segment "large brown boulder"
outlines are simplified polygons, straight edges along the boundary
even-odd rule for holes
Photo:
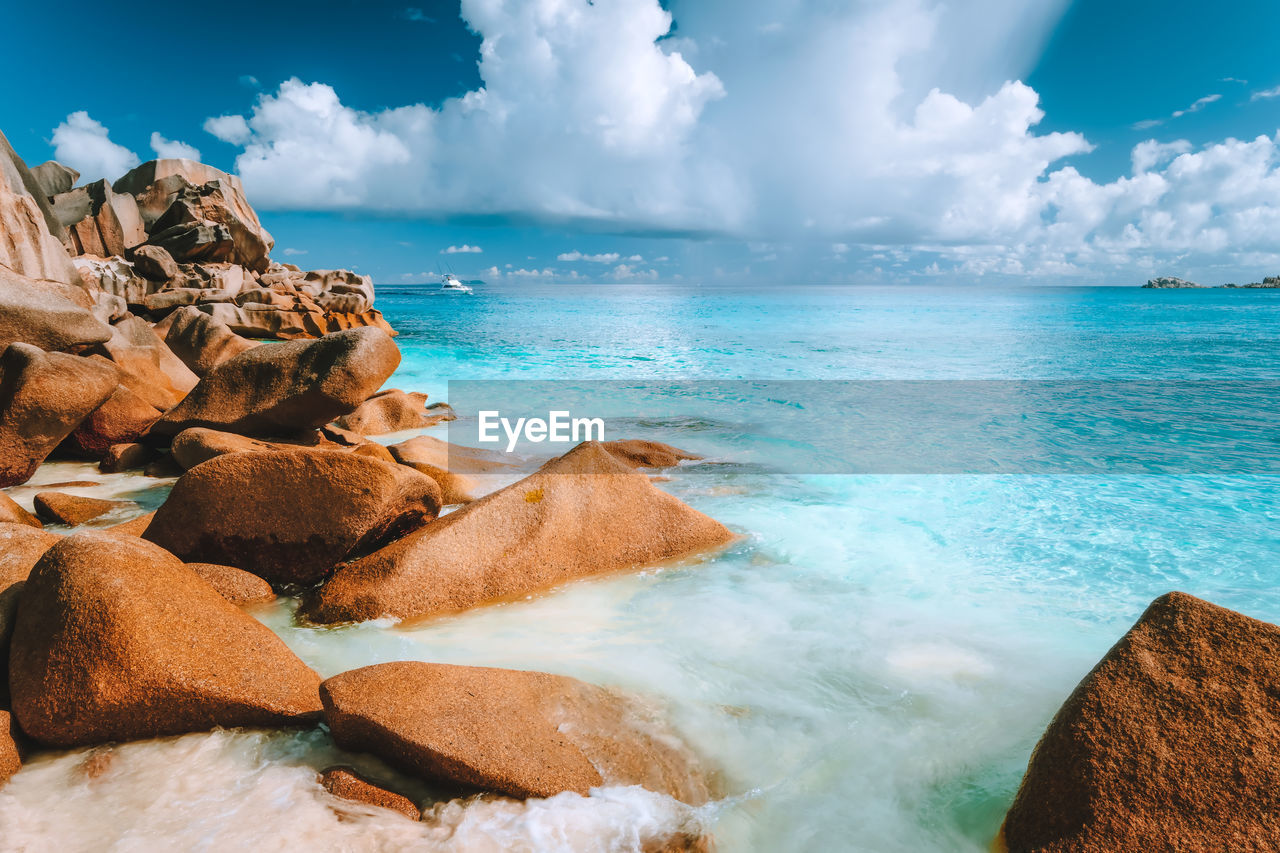
[[[175,311],[165,337],[166,345],[198,376],[203,377],[214,368],[237,355],[255,347],[258,343],[242,337],[195,306],[188,306]]]
[[[23,525],[0,523],[0,707],[8,707],[8,666],[10,645],[20,597],[26,581],[32,569],[46,551],[63,538],[59,534]]]
[[[17,746],[15,737],[17,733],[14,726],[12,716],[8,711],[0,710],[0,788],[21,768],[21,757]]]
[[[103,346],[112,361],[121,371],[123,384],[148,403],[162,411],[168,410],[184,398],[200,380],[168,347],[152,330],[150,324],[137,316],[129,315],[112,325],[112,336]]]
[[[0,349],[12,342],[27,343],[48,351],[58,351],[105,342],[111,335],[111,329],[94,316],[90,309],[74,303],[48,285],[19,274],[0,265]]]
[[[184,187],[179,190],[168,208],[151,226],[151,243],[164,247],[177,261],[228,261],[258,272],[266,271],[273,240],[259,222],[239,192],[238,186],[215,180],[200,185]],[[215,242],[191,234],[206,232],[220,234]]]
[[[1006,818],[1003,832],[1009,851],[1052,851],[1056,853],[1122,853],[1157,850],[1280,850],[1280,705],[1280,629],[1176,591],[1156,599],[1133,627],[1083,680],[1053,719],[1032,756],[1020,790]]]
[[[284,444],[265,441],[231,433],[197,427],[185,430],[172,439],[170,450],[173,459],[184,471],[215,458],[231,453],[257,452],[294,449]]]
[[[657,488],[645,477],[619,462],[597,443],[587,442],[544,466],[536,474],[487,496],[370,555],[343,566],[307,604],[308,618],[321,623],[364,620],[386,616],[409,618],[461,610],[514,595],[525,595],[582,577],[644,567],[683,558],[728,544],[734,537],[723,525]]]
[[[132,254],[132,260],[138,274],[151,281],[164,283],[177,278],[179,274],[179,268],[177,263],[167,251],[157,246],[145,245],[137,248]]]
[[[396,389],[389,389],[376,394],[361,404],[352,412],[337,419],[335,423],[338,427],[360,435],[380,435],[407,430],[430,427],[439,423],[455,419],[453,412],[446,406],[430,411],[424,407],[429,396],[423,393],[407,392]]]
[[[37,279],[48,279],[70,285],[78,284],[79,278],[62,241],[66,234],[39,182],[12,148],[4,135],[0,132],[0,265],[22,275]]]
[[[378,389],[399,364],[400,353],[388,335],[370,327],[330,334],[318,340],[264,344],[237,355],[209,371],[187,397],[156,424],[152,434],[171,437],[190,427],[204,427],[248,435],[271,436],[315,428],[351,411]]]
[[[346,452],[302,449],[226,454],[194,467],[178,480],[144,536],[188,561],[224,564],[250,571],[274,583],[312,583],[326,575],[336,564],[354,554],[364,553],[435,518],[441,506],[440,490],[433,480],[410,469]]]
[[[160,411],[137,395],[124,385],[118,385],[112,396],[80,423],[62,444],[63,449],[70,454],[95,460],[103,459],[112,446],[136,442],[147,433],[151,426],[161,415]]]
[[[118,383],[118,372],[109,365],[62,353],[47,353],[29,344],[13,343],[0,356],[0,487],[26,482],[49,454],[91,413],[104,403],[114,392]]]
[[[36,564],[21,595],[10,658],[11,707],[24,733],[49,746],[71,747],[208,730],[217,727],[273,727],[309,723],[317,717],[319,679],[265,626],[229,602],[172,555],[143,540],[102,533],[77,533],[52,546]]]
[[[496,474],[516,468],[507,456],[497,451],[455,445],[431,436],[419,436],[388,447],[396,459],[402,463],[411,465],[422,464],[462,474]]]
[[[269,603],[275,601],[276,595],[268,582],[255,575],[233,567],[206,563],[188,563],[188,567],[217,590],[228,601],[240,607]]]
[[[39,529],[43,526],[36,517],[22,508],[19,504],[6,494],[0,491],[0,524],[19,524]]]
[[[132,195],[114,192],[110,184],[103,178],[69,193],[75,201],[58,199],[57,204],[69,233],[69,249],[76,255],[88,254],[102,257],[123,255],[128,250],[145,242],[147,237],[136,201]],[[72,223],[67,223],[67,213],[73,210],[77,213],[84,212],[84,217]]]
[[[568,791],[586,795],[600,785],[639,785],[696,806],[708,800],[709,791],[695,760],[662,725],[631,701],[594,685],[547,673],[414,662],[396,662],[365,667],[330,678],[320,686],[326,720],[339,747],[368,752],[428,781],[466,786],[522,798],[549,797]]]

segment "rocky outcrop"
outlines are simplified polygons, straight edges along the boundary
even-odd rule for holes
[[[47,199],[62,193],[69,192],[81,176],[79,172],[56,161],[50,160],[31,168],[30,172],[40,189],[40,193]]]
[[[218,563],[242,568],[277,584],[311,584],[325,576],[337,563],[357,553],[363,553],[419,527],[437,515],[441,506],[440,490],[431,479],[412,470],[346,452],[300,449],[225,454],[195,467],[180,478],[144,536],[188,561]]]
[[[145,245],[137,248],[132,255],[133,264],[139,274],[150,281],[164,283],[176,279],[180,272],[179,266],[170,254],[162,247],[150,245]]]
[[[116,297],[124,301],[125,305],[144,305],[148,296],[156,290],[157,285],[138,274],[135,265],[119,257],[101,258],[90,256],[81,256],[74,259],[73,263],[84,286],[92,293],[99,292]]]
[[[47,353],[29,344],[13,343],[0,355],[0,487],[26,482],[49,454],[87,417],[113,394],[118,384],[118,372],[108,365],[62,353]]]
[[[400,354],[393,341],[378,329],[360,328],[328,335],[318,340],[265,344],[243,352],[209,371],[187,397],[156,424],[152,434],[171,437],[193,426],[257,436],[283,435],[324,425],[353,410],[377,390],[399,364]]]
[[[174,314],[165,337],[166,344],[197,376],[202,377],[220,364],[259,344],[240,336],[195,306],[180,309]]]
[[[635,439],[604,441],[600,446],[629,467],[634,468],[667,468],[676,466],[682,461],[700,460],[702,457],[660,442]]]
[[[1145,289],[1175,289],[1198,288],[1204,287],[1202,285],[1179,278],[1166,276],[1167,277],[1160,277],[1149,280],[1143,287]]]
[[[360,435],[379,435],[408,430],[430,427],[439,423],[456,419],[451,409],[445,405],[433,410],[426,409],[427,395],[423,393],[407,392],[396,389],[388,389],[372,396],[352,412],[335,420],[338,427]]]
[[[75,255],[91,255],[99,257],[120,256],[149,239],[136,202],[132,195],[115,192],[105,178],[53,198],[53,205],[68,234],[67,249]]]
[[[1280,277],[1274,276],[1266,277],[1260,282],[1254,282],[1242,285],[1233,283],[1223,285],[1224,288],[1235,289],[1271,289],[1280,288]]]
[[[276,596],[270,584],[263,579],[251,573],[229,566],[205,563],[190,563],[186,566],[213,587],[221,595],[231,603],[241,607],[270,603],[276,600]]]
[[[180,433],[171,441],[170,451],[175,462],[185,471],[210,460],[231,453],[260,452],[295,449],[282,443],[264,441],[232,433],[200,428],[191,428]]]
[[[1181,593],[1159,597],[1076,688],[1053,719],[1034,752],[1002,833],[1010,851],[1138,853],[1153,850],[1267,850],[1280,848],[1280,829],[1275,822],[1275,791],[1280,790],[1280,719],[1275,696],[1280,679],[1280,629]]]
[[[125,385],[118,385],[113,394],[78,425],[61,445],[64,451],[71,455],[94,460],[102,460],[113,446],[135,443],[147,434],[151,426],[161,415],[160,411],[139,397]]]
[[[0,132],[0,266],[33,279],[47,279],[74,286],[79,279],[62,242],[65,232],[48,201],[39,182],[12,148],[4,135]]]
[[[353,768],[345,766],[336,766],[325,769],[319,776],[319,782],[326,791],[335,797],[397,812],[414,821],[420,820],[421,816],[419,808],[408,798],[379,786],[364,777]]]
[[[724,526],[654,486],[647,478],[619,462],[598,443],[587,442],[549,463],[532,476],[474,502],[368,556],[342,566],[306,604],[307,617],[321,624],[391,616],[403,619],[457,611],[512,596],[525,595],[585,576],[635,569],[682,558],[726,545],[734,537]]]
[[[156,454],[154,450],[144,443],[129,443],[109,446],[99,461],[99,470],[103,473],[118,473],[131,469],[142,468],[154,460]]]
[[[112,325],[112,336],[102,347],[121,374],[121,382],[147,403],[164,412],[178,403],[197,385],[199,378],[153,332],[149,324],[137,317],[129,315]]]
[[[639,785],[696,806],[706,801],[710,794],[696,761],[662,725],[630,701],[603,689],[574,679],[545,673],[413,662],[398,662],[365,667],[330,678],[320,686],[326,720],[337,743],[347,750],[369,752],[427,781],[477,788],[520,798],[549,797],[568,791],[585,795],[600,785]]]
[[[101,343],[109,339],[112,330],[95,316],[91,310],[68,299],[50,286],[0,266],[0,349],[14,342],[26,343],[48,351],[59,351]]]
[[[21,596],[11,652],[12,710],[24,732],[41,743],[57,747],[74,747],[238,726],[271,727],[309,723],[317,718],[319,679],[268,628],[233,605],[170,554],[143,540],[102,533],[77,533],[49,548],[33,569]]]
[[[43,526],[36,517],[22,508],[19,504],[6,494],[0,491],[0,524],[15,524],[27,526],[39,529]]]
[[[102,499],[72,495],[60,492],[47,491],[35,494],[34,503],[37,516],[47,522],[56,523],[72,526],[81,525],[115,510],[131,506],[129,502]]]
[[[26,581],[32,569],[47,550],[63,538],[58,534],[23,525],[0,523],[0,707],[7,708],[9,704],[8,679],[9,651],[20,597]]]

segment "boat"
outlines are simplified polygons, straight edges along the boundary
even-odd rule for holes
[[[445,273],[442,277],[442,291],[464,293],[469,294],[473,292],[473,288],[464,283],[451,273]]]

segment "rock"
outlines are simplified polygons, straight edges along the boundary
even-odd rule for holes
[[[166,250],[158,246],[144,245],[134,250],[132,257],[134,266],[139,274],[152,282],[167,282],[176,278],[179,274],[178,264]]]
[[[295,308],[281,308],[271,305],[247,302],[242,307],[229,304],[203,305],[201,309],[239,334],[254,338],[272,338],[284,340],[319,337],[332,332],[367,326],[377,328],[389,335],[397,334],[376,309],[354,314],[327,313],[316,304],[300,300]]]
[[[86,215],[69,226],[70,250],[76,255],[118,256],[147,241],[147,235],[136,201],[132,195],[114,192],[110,184],[104,179],[89,184],[77,191],[75,205],[59,203],[59,213],[65,225],[68,214],[73,210],[77,213],[84,211]],[[79,200],[81,192],[88,201],[87,210]]]
[[[420,820],[421,813],[417,806],[408,798],[374,784],[352,768],[344,766],[336,766],[325,769],[319,776],[319,781],[326,791],[339,798],[397,812],[414,821]]]
[[[10,657],[13,712],[25,734],[51,747],[75,747],[209,730],[215,727],[276,727],[311,723],[318,717],[317,678],[268,628],[233,605],[170,554],[142,540],[102,533],[77,533],[52,546],[36,564],[22,593]]]
[[[181,404],[166,414],[152,430],[155,434],[167,437],[196,426],[258,436],[283,435],[320,426],[355,409],[377,389],[399,365],[400,353],[389,337],[374,328],[361,328],[328,335],[318,340],[265,344],[239,354],[209,371]]]
[[[161,415],[160,411],[140,398],[124,385],[118,385],[114,393],[82,422],[75,429],[61,445],[64,450],[72,455],[95,460],[102,460],[112,446],[133,444],[146,435],[151,426]]]
[[[385,447],[374,442],[367,442],[351,448],[349,451],[355,455],[368,457],[388,464],[395,465],[399,464]]]
[[[536,592],[577,578],[644,567],[683,558],[728,544],[734,537],[724,526],[652,485],[647,478],[617,461],[599,443],[587,442],[548,464],[533,475],[470,504],[368,556],[341,567],[307,603],[306,616],[317,623],[366,620],[386,616],[405,619],[462,610],[499,599]]]
[[[231,603],[241,607],[274,602],[276,596],[269,583],[255,575],[233,567],[207,563],[190,563],[186,566],[209,583],[222,596]]]
[[[1202,285],[1179,278],[1175,277],[1160,277],[1149,280],[1143,287],[1145,289],[1167,289],[1190,288],[1200,288],[1204,286]]]
[[[15,741],[16,732],[11,715],[8,711],[0,710],[0,788],[21,768],[21,757]]]
[[[635,704],[594,685],[547,673],[414,662],[396,662],[365,667],[332,677],[320,685],[325,717],[336,743],[343,749],[368,752],[424,780],[478,788],[520,798],[549,797],[568,791],[585,795],[600,785],[639,785],[696,806],[707,801],[709,792],[695,760]]]
[[[183,469],[173,460],[171,454],[163,454],[146,466],[143,472],[145,476],[156,478],[177,478],[183,473]]]
[[[8,677],[9,651],[20,597],[31,570],[47,550],[63,538],[58,534],[22,525],[0,524],[0,708],[9,706]]]
[[[110,359],[122,373],[121,382],[149,404],[162,411],[167,411],[184,398],[198,383],[199,378],[153,332],[149,324],[140,318],[131,315],[112,325],[112,337],[103,345]]]
[[[30,169],[32,175],[39,186],[45,198],[51,198],[56,195],[70,191],[80,177],[79,172],[56,161],[50,160]]]
[[[304,272],[292,265],[272,263],[266,272],[260,276],[263,286],[274,289],[282,288],[311,297],[322,305],[327,302],[335,306],[324,310],[360,313],[369,310],[373,304],[375,296],[372,278],[346,270],[316,270]]]
[[[0,266],[20,275],[36,279],[47,279],[74,286],[80,280],[62,243],[66,233],[48,201],[40,184],[13,149],[4,135],[0,132]]]
[[[73,303],[48,286],[0,266],[0,349],[14,342],[26,343],[48,351],[58,351],[106,342],[111,334],[110,328],[98,320],[89,309]]]
[[[165,337],[166,344],[197,376],[202,377],[220,364],[258,344],[239,336],[226,326],[195,307],[187,307],[174,312],[172,322]]]
[[[472,478],[424,463],[412,462],[399,462],[433,479],[441,489],[443,503],[447,506],[468,503],[476,499],[479,487]],[[392,452],[393,460],[396,456]]]
[[[363,553],[425,524],[438,514],[441,504],[440,490],[431,479],[402,466],[393,466],[346,452],[300,448],[223,455],[192,468],[178,480],[144,536],[187,561],[225,564],[248,570],[274,583],[310,584],[320,579],[339,562],[354,554]]]
[[[634,439],[603,441],[601,446],[620,461],[632,468],[667,468],[676,466],[681,461],[702,459],[702,457],[660,442]]]
[[[234,244],[231,232],[223,225],[211,223],[198,222],[191,224],[174,226],[152,234],[150,238],[151,244],[163,248],[177,260],[185,262],[204,261],[216,262],[227,261],[232,255]]]
[[[125,318],[128,314],[128,304],[124,298],[98,290],[91,291],[94,304],[90,310],[100,322],[111,324]]]
[[[200,428],[191,428],[180,433],[172,440],[170,450],[174,460],[185,471],[211,459],[231,453],[260,452],[292,449],[282,444],[269,442],[220,431]]]
[[[425,410],[427,395],[423,393],[407,392],[396,389],[389,389],[375,394],[350,413],[336,419],[334,423],[340,428],[361,435],[378,435],[433,426],[457,418],[448,406],[432,411]]]
[[[127,193],[137,196],[143,193],[152,185],[158,182],[179,178],[188,185],[199,185],[212,181],[221,181],[239,187],[239,179],[214,167],[188,159],[180,158],[164,158],[146,162],[136,167],[114,182],[113,191]],[[162,206],[168,208],[168,202]]]
[[[226,261],[240,264],[252,270],[262,272],[268,269],[268,256],[273,240],[261,225],[236,188],[214,179],[201,185],[180,188],[169,207],[151,227],[152,243],[165,246],[177,261],[207,260]],[[204,231],[215,231],[226,236],[226,249],[222,249],[220,237],[216,249],[210,241],[181,236]],[[200,246],[199,251],[191,252],[190,246]]]
[[[1272,819],[1276,790],[1280,789],[1280,718],[1275,697],[1280,678],[1280,629],[1175,591],[1157,599],[1076,688],[1054,718],[1031,757],[1022,785],[1006,818],[1003,832],[1009,851],[1067,851],[1266,850],[1280,848],[1280,829]]]
[[[103,292],[123,299],[127,305],[143,305],[148,296],[156,290],[156,284],[144,278],[136,271],[136,266],[119,257],[102,258],[91,256],[82,256],[74,259],[73,264],[86,288],[99,290]]]
[[[501,452],[450,444],[432,436],[420,436],[388,447],[395,459],[403,464],[414,465],[421,464],[457,473],[468,474],[500,473],[517,467]]]
[[[0,355],[0,487],[25,483],[49,454],[90,414],[110,398],[118,383],[117,370],[95,361],[61,353],[46,353],[28,344],[12,343]]]
[[[128,443],[126,444],[116,444],[108,447],[99,464],[99,470],[103,473],[119,473],[127,470],[141,468],[154,459],[155,451],[147,445],[140,443]]]
[[[117,509],[133,506],[130,502],[117,501],[78,496],[51,491],[36,493],[34,501],[37,516],[47,522],[76,526],[83,524]]]
[[[22,508],[19,504],[6,494],[0,491],[0,524],[15,524],[28,526],[38,529],[42,528],[41,522],[33,515]]]

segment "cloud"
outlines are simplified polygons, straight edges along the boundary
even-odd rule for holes
[[[1255,101],[1280,97],[1280,86],[1272,88],[1256,91],[1252,93],[1250,100]]]
[[[252,134],[243,116],[237,115],[228,115],[217,117],[210,117],[203,123],[203,129],[210,134],[224,142],[235,145],[244,145],[252,138]]]
[[[114,180],[140,163],[139,157],[127,148],[110,141],[107,127],[91,118],[86,111],[78,111],[71,114],[53,130],[52,139],[56,160],[80,172],[86,182],[105,177]]]
[[[150,146],[158,158],[181,158],[199,161],[201,156],[199,150],[189,144],[179,141],[167,139],[158,132],[152,132],[150,139]]]
[[[238,79],[241,85],[247,88],[255,89],[262,88],[259,80],[256,76],[245,74],[247,75],[241,75]]]
[[[596,254],[585,254],[577,250],[569,252],[562,253],[557,256],[557,260],[564,262],[577,262],[582,261],[600,263],[612,263],[617,261],[621,258],[620,254],[616,252]]]
[[[308,253],[307,250],[292,248],[283,248],[283,254],[287,256],[293,256],[304,255]]]
[[[482,253],[483,249],[478,245],[473,246],[468,244],[464,244],[461,246],[450,245],[445,249],[441,250],[441,254],[478,253]]]
[[[414,22],[427,23],[436,23],[436,19],[427,15],[421,8],[407,8],[402,12],[402,17],[407,20]]]
[[[657,272],[653,269],[643,270],[639,270],[632,266],[627,264],[619,264],[612,270],[611,275],[612,278],[619,281],[630,281],[634,280],[645,281],[656,280],[658,276]]]
[[[1165,124],[1167,120],[1175,119],[1199,112],[1208,106],[1222,99],[1222,94],[1212,94],[1198,99],[1185,109],[1176,110],[1171,114],[1170,119],[1151,119],[1139,121],[1132,124],[1131,128],[1135,130],[1147,130]]]

